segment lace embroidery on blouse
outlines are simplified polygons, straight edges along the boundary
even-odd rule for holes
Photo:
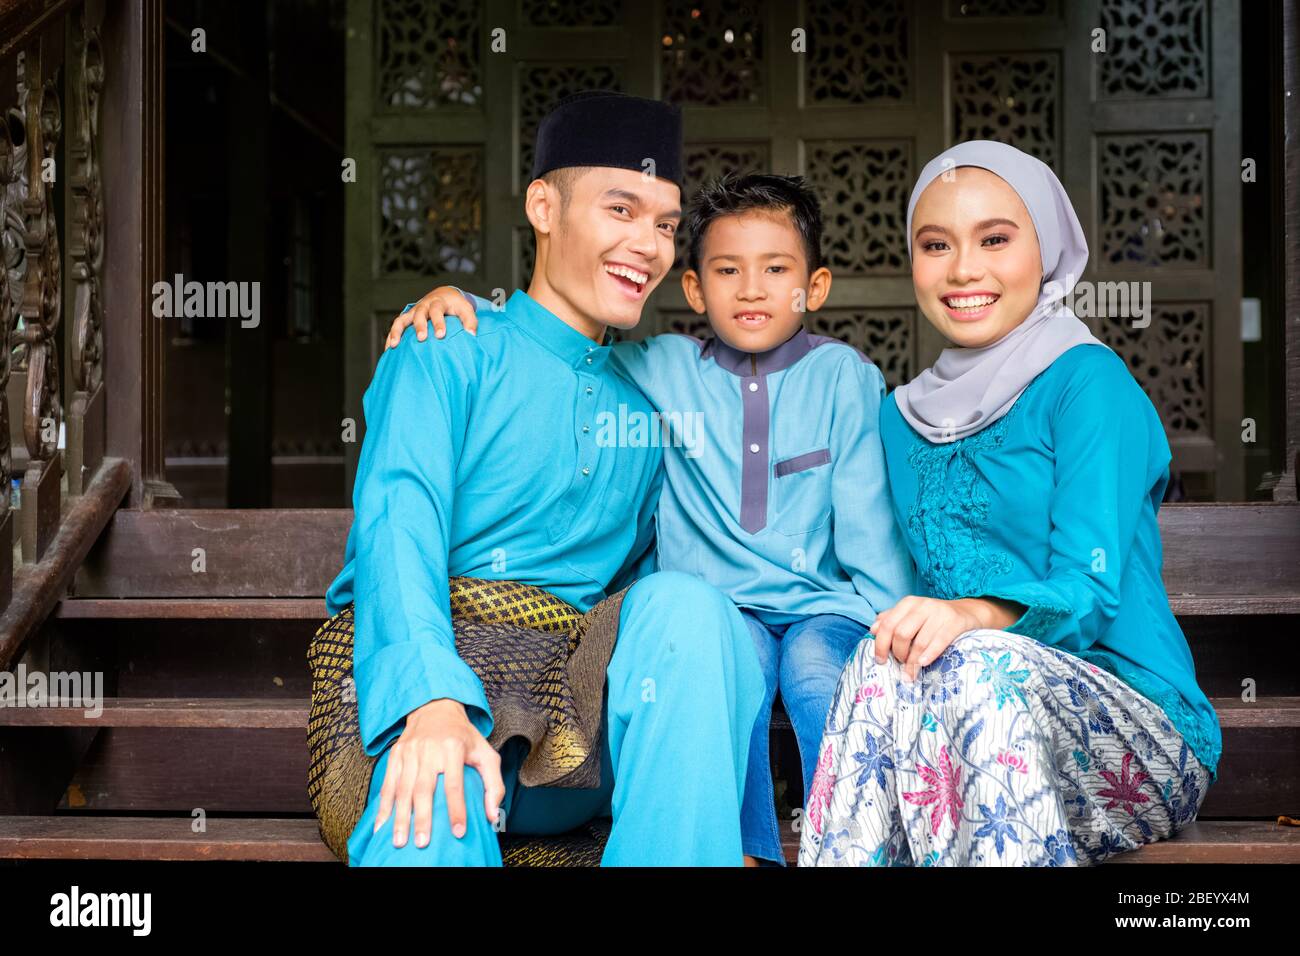
[[[984,539],[990,504],[987,484],[976,465],[975,456],[1003,446],[1008,426],[1023,398],[1023,394],[1007,414],[975,434],[947,443],[931,443],[923,439],[917,442],[908,453],[908,460],[917,475],[917,494],[908,517],[909,534],[921,544],[925,562],[917,569],[928,593],[941,599],[950,600],[987,593],[989,581],[1012,570],[1011,558],[1005,551],[988,547]]]

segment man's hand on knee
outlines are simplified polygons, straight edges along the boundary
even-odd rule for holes
[[[413,808],[417,848],[429,844],[432,827],[433,798],[439,774],[443,776],[449,823],[454,837],[461,838],[467,831],[464,792],[464,769],[467,765],[477,770],[484,784],[484,811],[489,821],[495,823],[504,794],[499,755],[471,723],[462,704],[455,700],[442,699],[429,702],[408,715],[403,733],[392,745],[380,794],[380,805],[374,828],[375,833],[393,813],[393,847],[405,846]]]

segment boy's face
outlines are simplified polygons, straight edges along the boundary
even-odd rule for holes
[[[567,201],[559,202],[558,217],[552,204],[547,224],[548,250],[545,265],[545,280],[551,288],[580,311],[601,324],[628,330],[638,324],[646,298],[672,267],[674,256],[673,236],[681,215],[679,189],[675,184],[631,170],[595,166],[579,175],[572,185]]]
[[[712,329],[719,338],[740,351],[755,353],[768,351],[789,339],[800,327],[804,311],[814,311],[822,306],[830,287],[830,271],[822,267],[810,275],[803,242],[788,210],[752,210],[717,218],[708,225],[701,244],[699,273],[689,269],[683,276],[683,288],[689,303],[697,313],[707,313]]]

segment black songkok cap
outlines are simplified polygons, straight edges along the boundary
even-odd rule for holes
[[[654,175],[683,187],[682,145],[683,141],[681,109],[665,102],[606,91],[585,91],[566,97],[540,121],[531,177],[535,179],[554,169],[578,166],[602,166],[647,171],[646,159],[654,160]]]

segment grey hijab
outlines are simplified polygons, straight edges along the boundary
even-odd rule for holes
[[[982,167],[1004,179],[1022,199],[1034,225],[1041,251],[1043,280],[1038,303],[1026,320],[994,343],[978,348],[945,348],[934,365],[894,392],[899,411],[917,433],[931,442],[949,442],[974,434],[1006,414],[1030,382],[1067,350],[1082,343],[1102,344],[1062,301],[1073,288],[1086,266],[1088,254],[1085,236],[1062,184],[1048,165],[1009,145],[992,141],[967,141],[942,152],[924,167],[911,194],[907,215],[908,252],[911,257],[913,214],[920,196],[927,186],[947,170],[962,166]]]

